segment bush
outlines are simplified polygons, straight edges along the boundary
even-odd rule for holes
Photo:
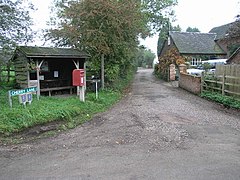
[[[201,97],[203,97],[210,100],[223,104],[224,106],[233,108],[240,109],[240,101],[236,99],[233,97],[225,96],[219,93],[215,92],[203,92],[202,94],[201,92]]]

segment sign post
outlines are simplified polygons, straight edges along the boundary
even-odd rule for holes
[[[85,102],[85,91],[84,86],[80,86],[80,94],[79,95],[80,101]]]
[[[10,91],[8,91],[9,104],[12,109],[12,99],[10,93]]]
[[[93,79],[92,82],[95,83],[95,89],[96,99],[98,99],[98,83],[101,81],[98,79]]]
[[[33,92],[37,92],[37,90],[38,92],[37,87],[32,87],[30,88],[23,89],[17,90],[10,90],[8,91],[9,103],[9,104],[12,109],[12,96],[17,96],[18,94],[19,98],[19,102],[23,104],[25,107],[27,101],[30,105],[32,101],[32,94]]]

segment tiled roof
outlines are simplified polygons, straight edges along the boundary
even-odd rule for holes
[[[225,54],[225,53],[215,42],[216,34],[210,33],[189,32],[188,32],[171,32],[169,33],[176,46],[181,54]]]
[[[209,32],[210,33],[216,33],[217,35],[216,40],[220,39],[225,38],[227,34],[229,29],[234,25],[234,21],[233,23],[226,24],[221,26],[212,28]]]
[[[88,58],[89,56],[88,54],[82,51],[76,49],[68,48],[62,48],[44,47],[43,47],[25,46],[19,46],[17,49],[23,53],[28,57],[52,57],[69,58]]]

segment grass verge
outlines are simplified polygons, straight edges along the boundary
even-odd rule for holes
[[[201,93],[201,97],[203,97],[210,100],[217,102],[224,105],[224,106],[237,109],[240,109],[240,101],[238,100],[233,97],[225,96],[219,93],[213,92],[206,92],[208,91]]]
[[[33,104],[27,105],[25,109],[21,104],[18,103],[18,97],[13,97],[13,108],[10,108],[8,104],[7,94],[7,90],[1,90],[0,95],[0,133],[4,136],[8,136],[34,126],[44,124],[55,121],[64,121],[62,128],[73,128],[82,123],[92,118],[94,114],[105,111],[115,103],[121,98],[121,94],[119,92],[108,90],[99,92],[99,97],[97,100],[94,93],[87,93],[85,103],[79,101],[79,100],[76,96],[72,97],[46,97],[42,96],[38,102],[35,96],[32,103]]]

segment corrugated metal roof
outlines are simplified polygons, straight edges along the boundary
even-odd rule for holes
[[[189,32],[188,32],[171,32],[169,33],[175,44],[181,54],[226,54],[215,42],[216,34],[210,33]]]
[[[74,58],[88,58],[90,57],[87,53],[76,49],[68,48],[61,48],[47,47],[43,47],[25,46],[19,46],[17,49],[23,53],[28,57],[49,57]]]

